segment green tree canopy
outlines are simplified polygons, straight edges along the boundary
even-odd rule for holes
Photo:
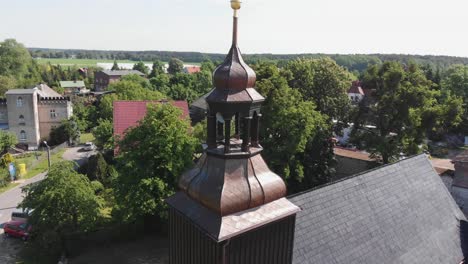
[[[418,153],[422,151],[421,146],[428,132],[437,128],[443,121],[444,116],[455,122],[460,122],[460,108],[456,101],[450,100],[448,107],[440,103],[444,101],[436,90],[431,90],[432,82],[426,79],[425,73],[415,64],[411,64],[405,68],[397,62],[387,62],[382,65],[369,68],[366,81],[375,87],[374,97],[377,103],[370,105],[366,114],[357,118],[355,124],[354,142],[361,144],[375,157],[380,157],[384,163],[389,163],[399,158],[401,154],[409,155]],[[373,125],[377,128],[363,128],[363,125]],[[449,117],[446,115],[454,115]]]
[[[144,75],[148,75],[148,67],[146,67],[146,65],[141,61],[137,62],[133,67],[133,70],[137,70],[144,74]]]
[[[0,43],[0,75],[7,76],[12,76],[18,78],[23,78],[27,74],[28,68],[32,63],[32,59],[28,51],[24,46],[13,39],[7,39]]]
[[[0,133],[0,154],[2,154],[8,152],[9,148],[15,146],[18,142],[16,135],[14,133],[1,130]]]
[[[157,215],[164,218],[166,214],[166,206],[163,200],[175,191],[178,177],[188,167],[192,165],[192,158],[197,140],[189,133],[190,125],[188,121],[181,119],[182,113],[179,109],[169,104],[149,105],[145,118],[140,121],[138,126],[128,131],[123,139],[118,142],[119,147],[118,166],[119,175],[116,180],[116,197],[122,213],[122,217],[129,220],[148,215]]]
[[[59,240],[58,242],[61,246],[66,235],[77,232],[85,232],[90,231],[94,227],[99,216],[100,205],[92,187],[86,176],[77,173],[74,169],[75,163],[68,161],[63,161],[52,165],[46,178],[41,181],[29,186],[23,190],[25,197],[19,206],[27,210],[33,210],[28,221],[34,227],[33,231],[38,235],[36,237],[41,247],[52,242],[47,240],[49,236],[47,234],[54,233]]]
[[[182,72],[184,68],[183,61],[180,60],[175,58],[173,58],[169,61],[168,72],[169,74],[173,74],[180,73]]]
[[[348,121],[350,109],[350,102],[347,95],[347,91],[351,85],[353,77],[348,71],[329,58],[323,58],[319,59],[300,59],[292,61],[284,68],[293,74],[288,81],[289,86],[298,90],[302,95],[304,100],[314,102],[317,110],[331,118],[344,122]]]
[[[331,136],[330,126],[326,123],[326,117],[317,111],[314,102],[304,100],[298,89],[293,89],[288,86],[287,81],[280,73],[277,67],[267,64],[256,65],[256,70],[260,71],[260,78],[257,83],[258,91],[267,98],[262,107],[261,143],[264,147],[264,154],[269,165],[275,172],[284,177],[288,185],[288,191],[293,193],[303,190],[328,182],[331,176],[332,170],[333,155],[331,144],[326,144]]]
[[[114,60],[113,66],[112,66],[111,70],[115,71],[113,70],[119,70],[120,69],[118,65],[117,60]]]
[[[165,74],[165,65],[161,61],[157,60],[153,62],[151,73],[150,72],[149,78],[153,78],[163,74]]]
[[[92,133],[95,138],[95,142],[98,148],[106,150],[110,150],[114,148],[113,143],[113,123],[108,119],[99,119],[97,123],[98,123],[98,126],[97,126],[92,129]]]

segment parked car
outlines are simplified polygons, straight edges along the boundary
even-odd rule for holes
[[[12,221],[5,223],[3,227],[5,236],[10,237],[15,237],[20,238],[25,241],[29,238],[29,234],[31,230],[31,226],[26,223],[18,221]]]
[[[96,147],[94,144],[95,143],[90,142],[86,142],[84,145],[83,149],[86,151],[91,151],[97,148]]]
[[[28,218],[29,217],[31,212],[19,211],[14,211],[16,212],[12,212],[11,216],[11,220],[17,222],[21,222],[26,223]]]

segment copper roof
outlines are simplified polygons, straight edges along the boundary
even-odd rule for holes
[[[249,209],[262,205],[283,197],[286,195],[286,188],[285,184],[281,178],[270,170],[260,154],[249,157],[237,157],[235,152],[225,157],[211,155],[204,154],[195,168],[182,175],[178,186],[193,199],[223,216]]]
[[[240,102],[263,101],[264,99],[253,87],[255,86],[256,78],[256,74],[244,61],[237,43],[237,32],[238,18],[234,16],[233,36],[232,45],[230,50],[223,63],[216,68],[213,75],[213,81],[215,88],[213,92],[205,99],[209,102]]]
[[[169,205],[187,217],[200,228],[209,236],[216,241],[220,242],[259,227],[299,212],[300,208],[289,202],[286,198],[282,198],[269,203],[234,214],[226,216],[221,216],[201,205],[192,199],[183,192],[179,192],[165,200]]]

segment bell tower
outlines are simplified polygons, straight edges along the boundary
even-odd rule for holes
[[[215,88],[206,99],[208,105],[207,128],[207,149],[195,167],[182,175],[179,184],[181,190],[166,200],[170,207],[170,264],[250,264],[284,264],[291,263],[295,223],[295,215],[300,209],[285,198],[286,186],[282,178],[270,170],[261,155],[263,149],[259,141],[259,131],[261,115],[261,104],[265,100],[255,89],[256,76],[254,71],[244,62],[238,44],[238,12],[242,3],[238,0],[232,0],[230,6],[234,9],[232,46],[224,62],[216,68],[212,77]]]

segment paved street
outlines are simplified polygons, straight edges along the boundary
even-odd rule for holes
[[[23,197],[21,190],[21,188],[27,185],[41,180],[45,177],[46,173],[41,173],[34,177],[25,181],[19,185],[12,189],[11,189],[4,193],[0,194],[0,224],[9,221],[11,216],[11,213],[16,210],[17,205],[22,201]],[[11,256],[21,244],[16,240],[12,239],[4,240],[2,234],[4,229],[0,229],[0,263],[9,263],[9,261],[13,261],[12,256]],[[81,147],[68,148],[63,155],[63,159],[74,161],[81,165],[92,155],[94,154],[94,151],[85,152],[81,151]]]

